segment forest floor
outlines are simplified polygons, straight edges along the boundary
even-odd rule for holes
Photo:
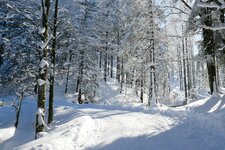
[[[55,106],[54,121],[52,125],[46,128],[45,132],[40,135],[43,136],[34,141],[34,128],[36,105],[35,101],[30,98],[24,99],[19,126],[16,131],[13,125],[14,117],[15,113],[13,108],[9,106],[0,107],[0,150],[13,150],[11,149],[25,150],[29,149],[34,150],[95,150],[99,149],[110,150],[174,150],[225,150],[225,97],[219,95],[206,98],[193,102],[185,106],[174,108],[168,107],[164,105],[160,105],[156,107],[150,107],[138,102],[136,96],[128,89],[126,94],[120,94],[117,83],[113,80],[105,84],[101,85],[101,89],[100,96],[96,104],[92,104],[78,105],[71,102],[73,100],[72,96],[62,97],[58,97],[54,104]]]

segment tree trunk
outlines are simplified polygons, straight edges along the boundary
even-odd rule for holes
[[[119,83],[120,81],[121,70],[120,67],[120,59],[118,55],[117,57],[117,77],[116,77],[118,81]]]
[[[39,110],[41,108],[45,113],[46,97],[46,91],[47,73],[47,66],[44,67],[46,68],[41,68],[39,70],[39,79],[45,82],[41,85],[38,85],[38,99],[37,106]],[[42,37],[43,42],[47,42],[48,38],[48,20],[50,5],[50,0],[42,0],[42,10],[46,10],[44,11],[42,11],[42,27],[45,28],[45,32],[44,32]],[[37,135],[37,133],[41,132],[45,129],[44,128],[45,125],[39,122],[38,115],[37,113],[36,118],[36,133],[35,135]],[[48,59],[48,51],[46,47],[43,51],[43,55],[41,57],[42,59],[47,61]],[[44,116],[41,116],[43,120],[44,120]],[[45,70],[43,71],[42,69],[43,69]],[[36,136],[34,137],[37,138]]]
[[[183,88],[183,73],[182,69],[183,71],[182,62],[181,53],[179,48],[177,49],[178,61],[178,65],[179,73],[180,85],[180,89],[182,92]]]
[[[190,70],[191,72],[189,57],[188,44],[188,40],[186,36],[185,40],[186,46],[186,55],[187,69],[187,82],[188,80],[187,84],[188,88],[187,87],[188,95],[190,97],[192,85],[191,82],[191,74]]]
[[[120,81],[120,72],[121,74],[120,65],[120,58],[121,57],[117,56],[117,70],[116,77],[118,81],[119,83]],[[117,40],[118,52],[116,53],[119,53],[120,47],[119,49],[120,43],[120,33],[119,28],[118,26],[117,36]]]
[[[20,114],[21,109],[22,105],[22,103],[24,96],[24,91],[22,91],[19,98],[19,105],[17,109],[16,116],[16,121],[15,126],[17,129],[18,126]]]
[[[143,73],[144,69],[142,68],[141,76],[140,83],[140,89],[141,87],[140,96],[140,102],[143,103],[143,99],[144,89],[144,74],[143,76],[144,72]]]
[[[183,104],[185,104],[183,105],[187,104],[187,99],[188,95],[187,90],[187,78],[186,73],[187,75],[186,70],[186,62],[185,58],[186,60],[185,47],[185,42],[183,37],[182,42],[183,56],[183,73],[184,77],[183,75],[184,84],[185,96],[185,100]]]
[[[211,94],[217,89],[214,89],[214,83],[216,84],[216,74],[215,57],[214,42],[213,31],[209,29],[204,29],[203,27],[203,44],[205,51],[206,60],[207,66],[208,75],[209,83],[210,92]],[[212,26],[212,19],[210,14],[212,13],[212,9],[210,8],[206,8],[205,11],[206,16],[207,14],[207,18],[205,20],[205,25],[208,26]],[[215,88],[217,88],[217,84],[216,86]]]
[[[70,54],[69,61],[70,64],[68,66],[67,73],[66,84],[65,89],[65,93],[69,92],[68,91],[68,86],[69,78],[70,70],[72,59],[72,51],[70,51],[69,54]],[[76,88],[76,92],[78,92],[77,89],[78,91],[77,87],[78,89],[78,85]]]
[[[3,63],[3,57],[4,51],[3,44],[0,44],[0,68]]]
[[[104,62],[104,80],[106,83],[107,79],[107,53],[105,53]]]
[[[100,52],[99,65],[100,70],[102,67],[102,51],[100,49]]]
[[[154,105],[157,103],[156,92],[156,66],[155,61],[156,63],[155,58],[155,44],[154,46],[155,42],[154,23],[153,4],[152,0],[150,0],[149,3],[149,17],[150,15],[149,19],[150,23],[149,21],[149,26],[152,28],[150,32],[150,40],[149,38],[150,49],[149,47],[150,56],[149,58],[151,63],[150,70],[149,78],[150,84],[149,90],[148,105]],[[154,102],[155,104],[153,104]]]
[[[81,104],[83,103],[82,97],[82,93],[80,88],[79,90],[78,97],[78,103]]]
[[[53,38],[51,55],[52,57],[51,56],[52,72],[50,77],[50,81],[49,98],[49,103],[48,120],[48,124],[52,123],[53,119],[53,109],[54,93],[55,76],[56,57],[56,49],[57,35],[58,19],[58,0],[55,0],[55,6],[54,21]]]
[[[107,62],[108,56],[108,40],[107,42],[108,38],[108,32],[106,32],[106,41],[105,50],[104,63],[104,79],[106,83],[107,79],[107,71],[108,65],[107,67],[108,62],[107,64],[108,60]]]
[[[78,86],[79,91],[78,95],[79,93],[78,98],[78,103],[81,104],[83,103],[82,97],[83,91],[81,90],[83,90],[81,85],[82,85],[83,76],[84,62],[84,52],[85,51],[81,50],[81,61],[79,65],[80,71],[79,72],[78,81],[77,81],[79,85]]]
[[[124,92],[123,91],[124,77],[124,60],[122,56],[121,60],[122,58],[121,65],[121,78],[120,89],[120,93]]]
[[[80,91],[79,90],[80,82],[80,78],[79,80],[80,76],[80,73],[78,75],[76,87],[75,93],[76,92]],[[80,68],[79,71],[80,72]]]
[[[109,78],[110,74],[110,57],[111,59],[110,54],[108,54],[108,56],[107,61],[108,59],[107,64],[108,62],[107,67],[108,65],[107,70],[107,75]]]
[[[192,73],[192,79],[193,83],[192,81],[193,85],[193,88],[196,88],[196,74],[198,73],[195,74],[196,71],[194,70],[196,70],[195,65],[195,63],[193,53],[193,48],[191,51],[191,55],[192,63],[191,64],[192,68],[191,66],[192,70],[191,69]]]
[[[113,55],[111,55],[111,78],[113,78]]]
[[[217,61],[216,56],[215,58],[216,72],[216,80],[217,78],[216,83],[218,84],[216,84],[219,88],[221,84],[219,78],[220,80],[220,74],[219,67],[219,63]]]

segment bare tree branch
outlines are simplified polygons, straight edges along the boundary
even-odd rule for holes
[[[180,1],[183,3],[185,3],[183,4],[191,10],[192,10],[192,7],[183,0]]]

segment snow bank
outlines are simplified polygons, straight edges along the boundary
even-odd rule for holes
[[[0,127],[0,146],[1,144],[2,143],[10,138],[14,135],[15,131],[15,127],[13,126],[10,127],[1,129]],[[1,145],[0,148],[1,150]]]
[[[90,129],[91,130],[93,124],[91,119],[89,116],[85,116],[82,112],[77,112],[74,108],[62,106],[56,109],[55,116],[57,121],[53,123],[52,127],[47,129],[42,135],[42,138],[40,138],[36,140],[20,146],[20,147],[15,148],[15,150],[31,150],[29,149],[36,150],[41,150],[39,149],[47,150],[45,149],[52,150],[70,150],[77,149],[79,141],[79,137],[86,137],[85,141],[86,140],[88,139],[88,135],[86,131],[86,130]]]

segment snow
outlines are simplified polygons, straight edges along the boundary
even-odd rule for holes
[[[15,131],[15,127],[11,127],[13,126],[7,128],[1,129],[0,130],[0,143],[2,143],[13,136]]]
[[[47,61],[43,59],[42,59],[39,65],[39,69],[40,67],[42,69],[46,67],[49,68],[49,64],[48,61]]]
[[[198,150],[202,149],[207,150],[224,150],[225,148],[225,96],[214,96],[205,98],[191,103],[185,106],[174,108],[163,105],[158,105],[155,107],[150,107],[138,102],[138,97],[133,94],[132,89],[127,87],[126,93],[119,94],[118,83],[114,80],[110,80],[106,83],[102,83],[100,88],[98,102],[97,104],[90,104],[80,105],[72,103],[69,99],[64,96],[58,96],[54,102],[54,122],[46,128],[45,132],[41,133],[40,138],[34,141],[34,122],[36,113],[35,108],[34,101],[30,98],[24,100],[24,104],[22,110],[21,123],[18,130],[14,131],[12,125],[10,130],[15,134],[5,138],[4,142],[0,144],[0,149],[7,150],[15,149],[16,150],[47,150],[97,150],[95,149],[110,150],[126,149],[133,150],[143,149],[166,150]],[[0,129],[6,130],[9,127],[0,125]],[[0,117],[2,112],[5,107],[0,107]],[[38,114],[43,114],[42,110],[38,109]],[[57,95],[62,93],[57,91]]]
[[[9,4],[7,2],[6,6],[12,9],[14,8]]]
[[[41,79],[38,79],[37,81],[39,86],[41,86],[45,84],[47,82]]]
[[[40,35],[44,33],[45,32],[45,28],[44,27],[40,27],[38,31],[38,35],[39,33]]]
[[[81,100],[84,101],[86,99],[84,94],[81,95]]]
[[[12,121],[15,116],[15,109],[7,105],[3,105],[5,106],[0,106],[0,145],[5,141],[13,136],[15,132],[15,127],[11,125],[15,122]],[[3,116],[6,114],[7,114],[7,117]],[[0,148],[1,150],[1,145]]]
[[[38,123],[39,126],[44,125],[45,125],[45,123],[43,119],[44,113],[44,112],[43,108],[38,108],[38,109],[36,113],[36,114],[38,117],[38,121],[39,125]]]
[[[39,43],[38,41],[37,46],[40,47],[41,51],[42,50],[48,45],[42,41],[40,42]]]
[[[46,48],[50,41],[53,37],[52,33],[51,35],[50,33],[48,40],[45,42],[41,41],[37,43],[37,47],[38,47],[42,50],[44,50]]]
[[[224,2],[223,5],[219,6],[221,5],[215,4],[214,4],[206,2],[202,1],[204,2],[198,2],[197,5],[198,7],[207,8],[211,8],[224,9],[225,7]]]
[[[33,20],[31,16],[28,14],[24,14],[25,17],[30,20]]]
[[[34,140],[35,126],[34,127],[35,120],[36,106],[37,106],[34,100],[34,98],[30,97],[28,97],[24,99],[23,104],[21,110],[21,114],[20,121],[16,130],[15,129],[14,125],[15,121],[15,117],[16,113],[15,112],[15,108],[9,105],[2,107],[0,107],[0,128],[1,132],[0,133],[0,137],[4,136],[4,140],[2,143],[0,140],[0,150],[11,150],[16,147],[23,144],[31,141]],[[5,117],[5,114],[7,114],[7,117]]]

